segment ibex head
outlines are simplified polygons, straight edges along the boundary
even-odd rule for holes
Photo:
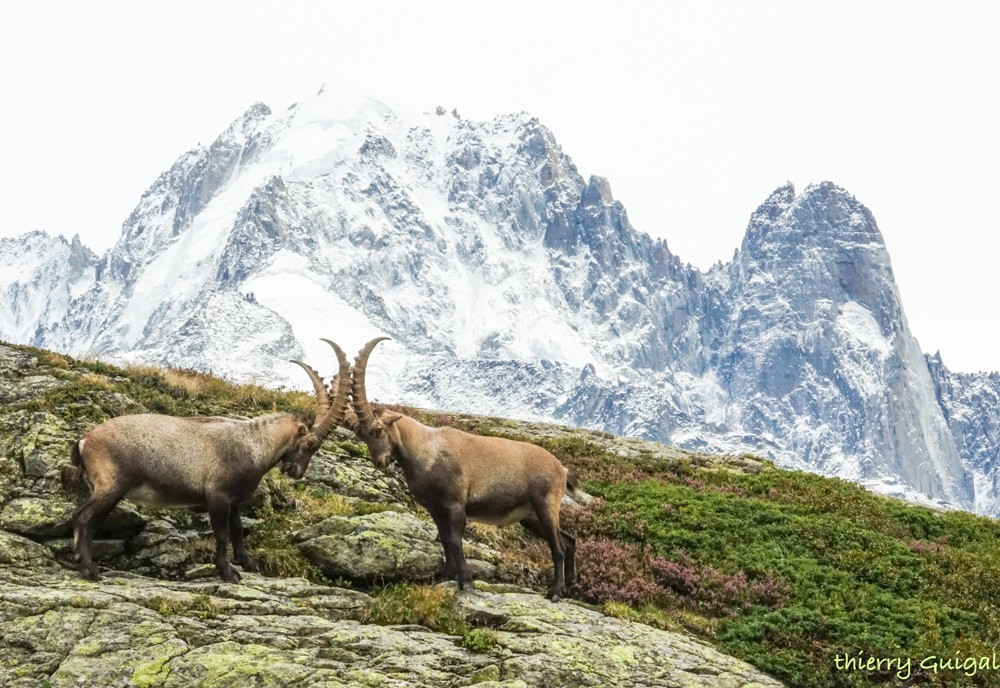
[[[333,341],[323,339],[333,347],[338,357],[340,372],[334,380],[333,399],[331,403],[326,386],[317,372],[303,362],[296,360],[290,361],[300,366],[307,372],[314,386],[317,400],[316,423],[311,428],[299,420],[295,438],[291,446],[279,460],[279,470],[293,479],[300,479],[306,471],[312,456],[319,449],[330,432],[343,422],[348,412],[350,384],[343,382],[350,379],[350,366],[345,354]]]
[[[393,443],[391,436],[392,425],[402,417],[400,414],[382,410],[374,414],[367,399],[365,387],[365,372],[369,356],[376,345],[389,337],[379,337],[368,342],[360,351],[351,370],[351,393],[354,415],[348,414],[348,422],[352,430],[368,447],[371,461],[380,469],[387,466],[392,455]]]

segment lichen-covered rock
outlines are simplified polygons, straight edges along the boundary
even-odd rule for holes
[[[498,643],[492,651],[478,652],[462,647],[461,639],[415,626],[381,626],[358,623],[371,601],[363,593],[311,584],[301,579],[271,579],[247,573],[242,586],[215,582],[167,582],[126,575],[110,575],[95,585],[60,570],[35,571],[0,567],[0,685],[10,688],[48,686],[238,688],[249,685],[279,688],[391,685],[402,688],[467,686],[526,688],[530,686],[689,686],[693,688],[774,688],[781,685],[748,665],[683,636],[615,619],[565,602],[554,605],[538,595],[507,591],[510,587],[478,585],[479,589],[456,594],[453,611],[469,623],[495,626]]]
[[[111,558],[107,563],[114,568],[122,568],[144,575],[159,577],[178,577],[194,565],[203,563],[210,558],[205,554],[198,555],[191,546],[192,541],[212,533],[207,526],[199,529],[189,528],[178,528],[172,522],[165,519],[157,519],[152,521],[140,532],[127,540],[124,557],[116,560]]]
[[[741,661],[723,654],[706,644],[681,635],[615,619],[571,603],[552,604],[533,594],[506,591],[506,587],[478,583],[476,589],[455,596],[452,607],[457,615],[471,624],[496,628],[498,646],[512,654],[503,665],[503,677],[523,679],[528,685],[554,685],[577,686],[589,685],[720,686],[778,686],[782,684]]]
[[[433,577],[443,570],[444,563],[443,550],[440,544],[435,542],[436,532],[434,526],[407,513],[387,511],[356,517],[335,516],[292,534],[302,552],[329,576],[371,581],[425,580]]]
[[[68,535],[72,532],[72,517],[77,505],[58,495],[54,494],[42,497],[19,497],[8,502],[0,512],[0,528],[25,535],[46,538],[58,538]],[[145,521],[135,508],[124,502],[117,507],[98,528],[98,533],[107,534],[134,532],[142,528]]]
[[[0,431],[0,507],[20,492],[23,488],[22,484],[23,478],[23,469],[20,462],[5,455],[3,445],[12,442],[13,437],[3,435]]]
[[[91,546],[91,553],[94,560],[103,564],[111,561],[125,552],[127,544],[125,540],[119,539],[94,539]],[[44,548],[61,560],[67,562],[71,561],[74,551],[74,542],[72,538],[44,540]]]
[[[0,345],[0,381],[0,404],[13,404],[55,390],[70,383],[50,375],[39,374],[37,367],[37,356],[30,353],[21,351]]]
[[[68,462],[70,455],[70,445],[76,439],[71,428],[61,419],[51,414],[43,412],[28,413],[22,412],[14,414],[10,420],[15,421],[20,417],[27,427],[19,435],[11,449],[19,454],[23,464],[26,477],[33,478],[47,477],[57,470],[59,464]]]
[[[17,411],[0,415],[0,528],[38,538],[61,538],[72,531],[71,516],[84,495],[71,493],[64,489],[60,476],[60,467],[69,463],[71,445],[82,433],[57,416],[44,412]],[[124,501],[109,515],[98,531],[103,534],[135,533],[146,521],[134,506]]]
[[[314,455],[305,477],[308,482],[323,484],[342,495],[362,499],[369,502],[403,502],[408,499],[406,489],[399,479],[377,469],[367,458],[350,456],[344,453],[332,454],[324,450]]]
[[[29,539],[0,529],[0,565],[23,565],[44,563],[52,558],[52,553],[50,549]]]
[[[44,537],[59,537],[69,534],[72,530],[72,517],[75,507],[73,503],[55,496],[43,497],[29,497],[17,498],[8,502],[0,512],[0,528],[21,534]]]

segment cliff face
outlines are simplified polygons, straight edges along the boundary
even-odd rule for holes
[[[997,516],[1000,501],[1000,401],[1000,373],[954,373],[948,370],[939,352],[926,358],[938,400],[961,455],[965,460],[975,478],[976,511]]]
[[[606,179],[582,177],[549,130],[524,113],[476,123],[447,115],[403,112],[368,99],[329,90],[277,115],[259,103],[234,122],[211,146],[188,152],[151,186],[125,224],[121,240],[95,265],[94,280],[57,307],[34,306],[0,323],[13,340],[61,350],[208,370],[235,379],[299,385],[290,357],[335,364],[320,338],[333,335],[348,349],[382,333],[393,338],[370,371],[374,395],[416,405],[536,420],[553,420],[712,451],[762,453],[781,464],[859,480],[883,491],[997,514],[1000,502],[978,490],[999,461],[995,449],[966,450],[965,426],[952,424],[906,319],[882,237],[870,212],[849,193],[830,183],[777,190],[751,217],[743,245],[731,262],[703,272],[681,262],[666,245],[634,229]],[[39,282],[18,278],[16,300],[48,304]],[[1,254],[5,273],[25,270]],[[983,417],[995,419],[1000,410],[986,406]]]
[[[746,430],[782,438],[783,445],[823,472],[855,480],[894,479],[925,494],[969,508],[975,490],[936,399],[933,382],[916,339],[910,333],[883,239],[869,210],[833,184],[826,183],[809,188],[797,197],[790,185],[777,190],[753,215],[739,255],[728,268],[730,319],[723,331],[718,372]]]

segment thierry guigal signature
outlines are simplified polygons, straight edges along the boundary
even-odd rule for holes
[[[952,671],[961,672],[970,677],[984,671],[997,671],[1000,667],[1000,660],[995,650],[990,656],[961,656],[957,653],[951,657],[930,655],[919,660],[907,657],[886,658],[866,655],[863,651],[856,655],[846,653],[836,655],[834,662],[837,669],[843,671],[884,672],[895,671],[897,679],[908,680],[917,668],[936,674],[940,671]]]

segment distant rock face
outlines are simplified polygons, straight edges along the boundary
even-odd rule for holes
[[[87,291],[95,283],[95,268],[98,257],[82,244],[78,234],[68,243],[63,237],[52,238],[43,232],[35,231],[13,238],[0,238],[0,340],[15,342],[34,341],[44,336],[45,329],[62,321],[72,301]]]
[[[939,403],[960,451],[975,479],[976,511],[997,517],[1000,513],[1000,422],[1000,373],[952,373],[942,362],[941,353],[926,357]]]
[[[892,476],[921,493],[967,507],[972,505],[973,485],[937,403],[932,380],[916,340],[909,331],[882,237],[869,210],[832,183],[811,187],[797,197],[790,185],[779,189],[753,214],[739,256],[727,267],[729,290],[720,300],[729,306],[729,319],[720,329],[718,376],[739,413],[738,424],[747,431],[780,438],[784,446],[824,472],[855,480]]]
[[[409,113],[331,89],[276,115],[259,103],[238,119],[210,146],[186,153],[152,185],[126,222],[121,240],[95,265],[96,280],[73,299],[50,306],[40,281],[20,278],[9,294],[33,307],[1,312],[1,336],[53,349],[213,370],[231,378],[300,386],[306,381],[288,359],[303,358],[327,372],[337,367],[323,336],[351,350],[377,334],[391,335],[370,361],[370,394],[419,406],[576,424],[712,452],[759,453],[782,465],[843,476],[895,494],[1000,514],[1000,501],[988,478],[1000,463],[995,444],[966,438],[980,430],[955,421],[908,325],[881,234],[870,212],[850,194],[830,183],[777,189],[752,216],[742,246],[730,263],[702,272],[681,262],[664,243],[634,230],[605,178],[584,179],[548,129],[524,113],[479,122],[428,113]],[[67,283],[73,273],[68,257],[49,271]],[[999,410],[982,397],[982,425],[994,422]],[[8,253],[0,252],[0,268],[23,274]]]

